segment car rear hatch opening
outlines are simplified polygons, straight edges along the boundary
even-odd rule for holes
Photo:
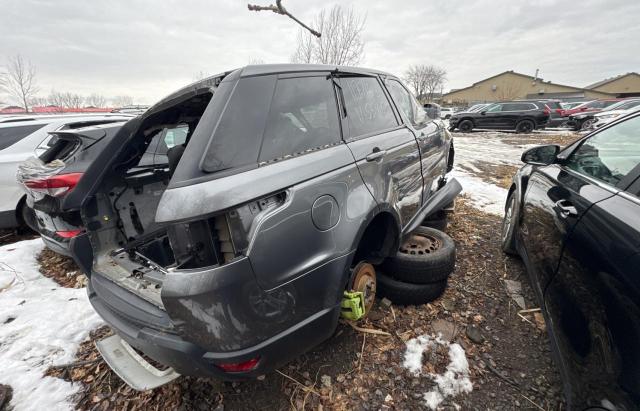
[[[105,150],[110,155],[102,153],[86,172],[85,179],[90,179],[79,186],[86,198],[82,200],[82,218],[90,238],[93,251],[93,272],[105,277],[160,308],[164,308],[161,297],[163,281],[169,272],[213,267],[230,262],[240,254],[243,241],[232,242],[232,229],[237,234],[244,230],[237,211],[226,211],[197,217],[188,221],[156,222],[156,213],[163,194],[173,180],[172,176],[182,173],[180,179],[197,179],[207,175],[196,167],[200,159],[188,154],[190,147],[208,141],[217,122],[215,112],[224,102],[215,103],[214,95],[225,94],[220,98],[226,100],[235,82],[222,88],[218,83],[210,87],[200,87],[176,93],[158,104],[143,115],[125,126]],[[185,162],[200,175],[185,176],[179,165]],[[154,161],[147,161],[150,154]],[[268,200],[261,207],[268,207]]]

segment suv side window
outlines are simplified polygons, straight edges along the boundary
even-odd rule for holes
[[[173,128],[169,128],[164,130],[158,134],[163,136],[160,139],[159,143],[155,152],[158,154],[166,154],[169,149],[175,146],[180,145],[185,143],[189,132],[189,126],[186,124],[181,124]],[[150,148],[153,150],[153,141],[147,150]]]
[[[336,101],[333,84],[326,76],[314,77],[283,78],[278,79],[271,105],[264,134],[262,147],[259,157],[259,162],[269,161],[339,143],[341,139]]]
[[[640,115],[606,129],[584,140],[565,162],[566,167],[579,173],[594,178],[615,187],[640,164],[640,140],[637,133],[640,128]],[[623,182],[622,186],[628,185]]]
[[[415,128],[421,128],[425,126],[427,122],[427,118],[425,110],[421,107],[412,95],[396,80],[391,79],[386,82],[389,92],[391,95],[399,110],[403,112]]]
[[[370,134],[390,129],[399,126],[389,101],[376,77],[366,77],[341,77],[340,81],[344,97],[350,134],[351,139]]]
[[[498,112],[503,111],[502,109],[503,105],[501,104],[495,104],[486,108],[486,110],[484,109],[480,111],[493,112]]]

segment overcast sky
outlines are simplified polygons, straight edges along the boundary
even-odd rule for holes
[[[45,95],[51,90],[71,91],[85,95],[96,92],[109,96],[132,95],[138,103],[150,103],[192,81],[197,72],[215,73],[248,64],[253,58],[269,63],[289,62],[294,49],[298,28],[291,19],[268,12],[251,12],[246,9],[247,0],[204,0],[200,1],[144,0],[0,0],[0,61],[18,52],[37,66],[40,94]],[[409,65],[420,63],[434,64],[446,68],[448,80],[445,89],[465,87],[476,81],[509,69],[533,75],[537,67],[544,79],[563,84],[583,86],[610,76],[640,70],[640,2],[636,0],[571,1],[539,0],[534,2],[513,0],[463,1],[440,0],[355,0],[338,2],[368,16],[364,33],[366,55],[361,65],[401,75]],[[323,7],[329,8],[336,2],[313,0],[284,0],[284,5],[303,21],[310,22]],[[267,4],[273,0],[251,0],[252,3]]]

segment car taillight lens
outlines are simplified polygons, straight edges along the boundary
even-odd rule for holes
[[[40,179],[26,180],[23,183],[29,190],[53,196],[60,196],[67,193],[75,188],[75,187],[83,175],[82,173],[71,173],[67,174],[63,174],[55,175]]]
[[[259,362],[260,358],[256,357],[247,361],[236,363],[221,363],[215,364],[225,372],[246,372],[254,370],[257,366]]]
[[[81,233],[83,231],[80,229],[76,230],[62,231],[58,231],[54,232],[60,237],[68,239],[75,237]]]
[[[544,114],[545,114],[549,115],[551,111],[550,110],[548,106],[545,106],[544,110]]]

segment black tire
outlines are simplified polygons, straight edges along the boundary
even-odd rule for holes
[[[532,132],[535,128],[535,123],[531,120],[522,120],[517,123],[516,128],[516,132],[521,133],[528,133]]]
[[[19,207],[18,213],[20,226],[19,229],[20,232],[26,234],[34,233],[38,233],[38,228],[37,226],[35,214],[33,210],[27,206],[23,201]]]
[[[516,196],[516,191],[512,192],[507,199],[501,230],[501,247],[504,252],[511,255],[517,255],[515,240],[515,235],[517,227],[518,215],[518,204]]]
[[[402,244],[396,254],[386,259],[382,265],[382,270],[388,275],[400,281],[415,284],[428,284],[437,283],[447,279],[454,270],[456,254],[454,241],[446,234],[441,231],[428,227],[420,226],[411,233],[411,237]]]
[[[421,225],[425,227],[429,227],[443,232],[447,232],[446,231],[448,220],[447,214],[443,211],[439,211],[431,216],[424,220]]]
[[[377,295],[390,299],[394,304],[401,305],[416,305],[425,304],[433,301],[442,295],[446,288],[447,284],[446,280],[437,283],[427,284],[412,284],[399,281],[380,272],[377,272]]]
[[[474,126],[473,122],[467,119],[460,122],[457,127],[461,132],[467,133],[472,131]]]
[[[595,123],[594,119],[592,118],[583,121],[580,127],[580,131],[587,131],[591,129]]]

